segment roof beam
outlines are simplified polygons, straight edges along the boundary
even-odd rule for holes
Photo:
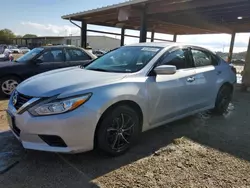
[[[249,10],[250,5],[249,1],[239,3],[238,2],[234,3],[219,5],[207,7],[203,7],[190,9],[186,10],[178,11],[171,12],[171,15],[176,16],[186,14],[194,14],[192,13],[200,14],[211,13],[213,14],[215,12],[222,12],[230,10],[236,10],[236,9],[240,10],[246,8],[248,8]]]
[[[174,24],[177,24],[184,27],[188,27],[192,28],[192,27],[201,29],[202,30],[212,31],[220,33],[232,33],[232,30],[224,26],[222,26],[212,23],[208,22],[206,18],[199,17],[195,16],[185,17],[187,19],[183,19],[183,17],[172,17],[164,16],[160,14],[161,15],[153,15],[152,14],[151,19],[156,20],[154,21],[160,20],[163,22]]]
[[[182,11],[185,10],[198,8],[211,6],[227,4],[231,3],[235,3],[235,0],[191,0],[173,1],[174,0],[170,1],[172,2],[164,0],[156,4],[157,3],[152,3],[154,2],[153,0],[151,4],[148,5],[147,10],[147,14],[153,14],[163,12],[167,13],[168,12]],[[243,2],[247,2],[249,0],[237,0],[237,3]]]

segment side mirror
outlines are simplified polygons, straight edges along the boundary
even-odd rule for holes
[[[157,75],[159,74],[160,75],[166,75],[175,74],[176,72],[176,66],[170,65],[162,65],[155,67],[155,68],[154,70]]]

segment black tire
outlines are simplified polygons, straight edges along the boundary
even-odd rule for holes
[[[7,76],[0,79],[0,97],[8,97],[12,94],[10,93],[15,89],[14,85],[17,86],[15,83],[15,81],[18,85],[21,81],[18,77],[14,76]],[[10,89],[11,92],[7,93],[7,90],[2,89],[5,88],[6,84],[7,81],[8,83],[8,81],[13,84],[10,85],[12,85]]]
[[[101,121],[97,131],[96,137],[97,141],[97,146],[100,150],[109,155],[114,156],[118,156],[126,152],[133,145],[135,141],[138,137],[140,132],[141,132],[140,125],[140,120],[139,116],[137,112],[131,108],[127,106],[118,106],[104,114],[104,116]],[[122,121],[123,123],[123,128],[122,125]]]
[[[228,107],[232,99],[233,93],[233,89],[228,85],[223,85],[220,89],[217,95],[217,96],[215,104],[215,108],[213,110],[214,114],[218,115],[222,115],[226,112],[227,112]]]

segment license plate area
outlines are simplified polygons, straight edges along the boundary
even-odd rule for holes
[[[7,112],[7,119],[9,126],[18,137],[20,136],[20,132],[21,132],[19,128],[16,126],[15,122],[15,118],[8,110]]]

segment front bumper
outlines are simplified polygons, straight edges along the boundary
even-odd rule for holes
[[[11,129],[14,134],[22,144],[24,148],[45,151],[53,152],[70,153],[76,153],[88,151],[94,149],[94,137],[95,129],[99,119],[100,115],[86,105],[81,106],[75,110],[67,113],[55,115],[34,117],[30,113],[26,111],[19,115],[10,101],[8,108],[8,113],[13,117],[16,128],[20,130],[19,134],[12,126]],[[53,146],[44,140],[40,135],[49,136],[56,136],[62,139],[66,146]]]

